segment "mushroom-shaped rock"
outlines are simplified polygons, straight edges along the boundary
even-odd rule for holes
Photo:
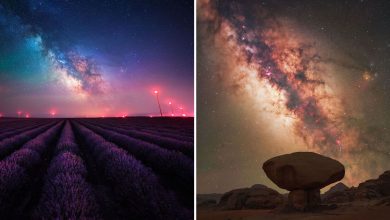
[[[270,159],[263,164],[263,168],[267,176],[279,187],[290,191],[300,189],[311,189],[322,188],[334,182],[341,180],[344,176],[345,171],[344,167],[340,162],[313,152],[297,152],[279,156]]]
[[[278,186],[281,188],[291,191],[289,195],[289,201],[291,205],[297,209],[302,210],[318,205],[320,202],[320,189],[332,183],[340,180],[344,177],[345,171],[344,167],[340,162],[313,152],[297,152],[279,156],[270,159],[263,164],[263,169],[268,177]]]

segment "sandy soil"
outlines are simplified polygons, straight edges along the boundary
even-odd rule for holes
[[[390,220],[390,206],[368,206],[352,205],[338,208],[334,210],[325,211],[314,213],[278,213],[271,210],[247,210],[225,211],[197,211],[197,219],[200,220]]]

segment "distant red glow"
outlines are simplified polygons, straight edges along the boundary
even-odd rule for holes
[[[182,114],[183,117],[186,117],[186,114]]]
[[[171,114],[171,116],[174,116],[174,114]]]
[[[154,94],[158,94],[158,91],[156,90],[155,89]]]
[[[3,117],[2,113],[0,113],[0,117]]]
[[[30,114],[28,112],[25,116],[25,118],[30,118]]]

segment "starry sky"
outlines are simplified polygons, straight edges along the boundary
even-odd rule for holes
[[[148,1],[138,0],[131,1],[123,0],[0,0],[0,114],[4,116],[19,116],[46,117],[53,115],[60,117],[74,117],[87,116],[92,117],[134,115],[158,115],[159,111],[154,90],[158,90],[163,114],[171,114],[171,106],[175,114],[193,115],[194,49],[193,1],[152,0]]]
[[[198,193],[219,193],[259,183],[278,189],[265,175],[261,167],[266,160],[277,155],[299,151],[312,151],[335,158],[343,163],[346,169],[346,175],[343,182],[349,186],[356,186],[361,182],[377,176],[390,168],[390,76],[390,2],[383,0],[370,1],[364,0],[262,0],[225,1],[211,0],[199,0],[197,6],[197,124],[198,128],[197,137],[198,166],[197,175]]]

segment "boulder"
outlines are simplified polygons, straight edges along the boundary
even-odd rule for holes
[[[288,198],[289,203],[288,204],[294,208],[301,211],[311,209],[321,204],[320,189],[332,183],[340,180],[344,177],[345,171],[344,166],[339,162],[333,159],[311,152],[297,152],[279,156],[270,159],[263,164],[263,169],[268,177],[279,187],[290,191]]]
[[[272,209],[282,204],[283,202],[283,196],[276,191],[263,185],[257,184],[249,188],[243,188],[230,191],[222,195],[219,205],[218,206],[220,209],[227,210],[254,209]]]
[[[235,210],[242,209],[244,206],[244,202],[246,198],[246,195],[248,191],[247,187],[242,189],[236,189],[228,192],[222,195],[220,202],[218,205],[221,209],[228,210]]]
[[[256,184],[250,188],[246,199],[244,204],[244,208],[249,209],[272,209],[282,204],[283,202],[283,196],[276,191],[265,186],[260,184]]]
[[[340,180],[344,177],[345,171],[344,166],[336,160],[311,152],[294,152],[296,153],[287,154],[275,157],[270,159],[263,164],[263,168],[267,176],[279,187],[290,191],[300,189],[319,189]]]

